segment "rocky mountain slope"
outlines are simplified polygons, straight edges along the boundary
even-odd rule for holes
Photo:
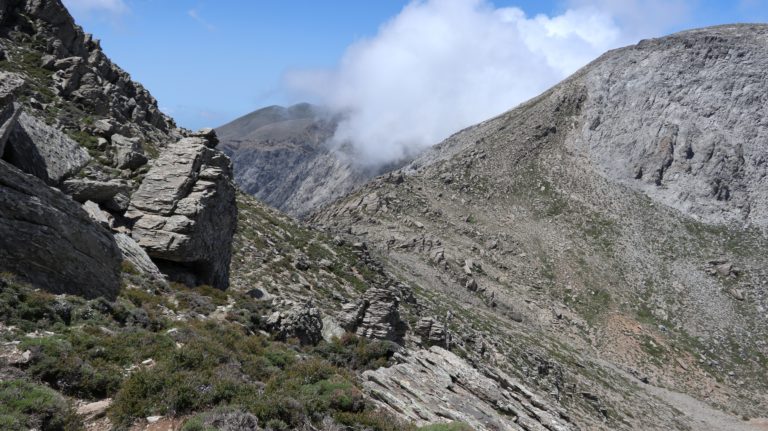
[[[153,98],[103,55],[96,40],[81,31],[58,0],[0,2],[2,60],[0,64],[0,300],[0,428],[12,430],[204,429],[281,430],[397,430],[482,428],[488,418],[515,429],[576,429],[568,414],[509,375],[487,388],[496,371],[478,369],[455,353],[429,345],[446,343],[446,329],[436,320],[421,314],[424,297],[369,254],[366,244],[332,237],[303,225],[234,189],[231,161],[217,149],[218,139],[213,129],[194,132],[178,128],[158,110]],[[462,389],[461,400],[406,413],[375,404],[376,397],[399,397],[400,388],[392,385],[387,374],[425,365],[424,360],[439,361],[427,370],[442,379],[437,391],[413,395],[436,404],[454,389],[453,378]],[[424,339],[414,337],[413,327],[426,332]],[[487,411],[503,404],[504,416]]]
[[[354,162],[354,155],[344,148],[331,148],[327,142],[334,134],[338,120],[337,115],[332,114],[319,107],[306,104],[299,104],[287,108],[276,106],[264,108],[246,115],[216,129],[222,143],[221,148],[233,161],[236,182],[243,190],[278,209],[294,216],[303,217],[313,210],[343,196],[370,179],[392,167],[366,168]]]
[[[611,51],[547,92],[502,115],[455,134],[399,172],[378,179],[313,216],[309,221],[367,243],[373,255],[383,257],[392,271],[433,298],[433,302],[422,301],[424,312],[449,322],[452,348],[477,364],[490,364],[520,378],[562,404],[580,426],[587,429],[763,429],[768,408],[766,327],[768,239],[765,220],[766,190],[766,42],[768,25],[733,25],[689,31]],[[403,386],[418,385],[419,378],[397,377]],[[379,402],[397,410],[400,405],[388,397]]]
[[[213,130],[193,132],[175,127],[147,91],[106,58],[95,39],[81,31],[58,0],[12,0],[0,4],[0,428],[14,430],[210,430],[393,430],[762,429],[766,407],[766,243],[764,216],[764,92],[765,26],[733,26],[688,32],[610,52],[549,92],[499,117],[460,132],[401,171],[374,180],[311,218],[322,230],[302,224],[235,188],[238,158],[229,133],[249,133],[257,144],[258,175],[276,182],[283,161],[304,173],[286,186],[258,190],[297,204],[287,209],[301,214],[301,196],[334,197],[353,176],[339,175],[339,190],[327,191],[309,179],[344,171],[318,142],[333,129],[306,106],[267,110],[220,130],[225,149],[235,157],[235,173]]]

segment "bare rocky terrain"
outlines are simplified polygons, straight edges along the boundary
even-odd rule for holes
[[[535,383],[573,412],[594,402],[597,413],[574,415],[585,429],[700,429],[697,412],[673,401],[682,397],[654,389],[688,394],[710,408],[732,416],[737,421],[766,414],[766,304],[765,158],[765,51],[766,25],[733,25],[684,32],[607,53],[549,91],[500,116],[460,132],[432,149],[402,170],[380,178],[315,215],[310,221],[366,242],[398,274],[435,298],[431,312],[444,317],[449,297],[454,350],[466,352],[477,363],[491,362]],[[669,406],[648,417],[629,396],[648,397]],[[482,334],[484,349],[477,352],[478,333]],[[709,429],[730,429],[711,422]],[[523,358],[534,356],[537,362],[526,364]],[[618,383],[630,375],[636,383]]]
[[[363,184],[374,172],[361,173],[322,145],[334,125],[307,105],[258,111],[217,130],[185,131],[159,111],[153,97],[106,57],[96,39],[80,30],[59,0],[11,0],[0,4],[0,428],[12,430],[393,430],[766,429],[768,405],[766,315],[765,76],[767,26],[726,26],[686,32],[610,52],[544,94],[498,117],[459,132],[403,168]],[[299,216],[318,209],[306,224],[264,204],[246,191]]]

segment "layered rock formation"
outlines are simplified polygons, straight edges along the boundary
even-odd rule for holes
[[[401,318],[398,310],[400,301],[392,290],[384,288],[372,288],[363,293],[360,300],[343,306],[344,314],[340,322],[343,328],[366,338],[388,340],[401,343],[407,329],[407,325]]]
[[[454,354],[436,345],[428,350],[411,351],[409,355],[397,357],[401,362],[391,367],[363,372],[364,386],[378,403],[418,424],[428,424],[452,421],[466,423],[475,430],[565,431],[579,429],[570,423],[566,413],[530,392],[518,382],[502,372],[496,372],[488,376]]]
[[[185,138],[169,146],[153,164],[141,185],[132,195],[129,211],[124,215],[132,221],[132,236],[171,278],[191,285],[206,284],[223,289],[228,288],[231,241],[237,218],[234,187],[231,181],[231,163],[227,157],[213,148],[217,144],[215,135],[208,132],[201,135]]]

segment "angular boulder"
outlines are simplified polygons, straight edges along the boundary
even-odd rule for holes
[[[120,250],[124,259],[131,263],[136,270],[159,280],[165,280],[159,269],[147,254],[132,238],[125,234],[117,232],[114,236],[116,243]]]
[[[75,141],[58,129],[54,128],[26,113],[22,112],[18,117],[18,121],[7,141],[3,159],[25,172],[33,175],[41,179],[50,185],[58,185],[63,180],[72,176],[85,166],[90,160],[88,152]]]
[[[102,296],[113,299],[120,289],[121,254],[111,234],[91,220],[81,206],[59,191],[51,188],[39,179],[24,173],[5,162],[0,161],[0,270],[14,273],[40,288],[55,293],[67,293],[90,297]]]
[[[269,330],[274,333],[276,338],[280,340],[284,340],[295,338],[299,340],[302,345],[313,345],[318,343],[323,337],[323,321],[319,310],[311,304],[304,304],[295,307],[287,311],[275,311],[267,320],[266,325]]]
[[[131,197],[131,204],[125,215],[134,222],[132,236],[147,252],[170,279],[190,285],[208,284],[221,289],[228,288],[232,239],[236,224],[237,214],[231,164],[226,156],[213,148],[215,141],[201,137],[187,137],[166,148],[149,170],[139,188]]]
[[[75,178],[64,181],[61,188],[63,192],[69,195],[76,201],[82,203],[89,200],[98,203],[103,203],[111,201],[117,194],[128,194],[130,188],[127,182],[119,179],[114,179],[107,181],[100,181],[89,179]]]
[[[407,324],[401,318],[399,312],[399,301],[396,295],[388,289],[376,288],[371,288],[364,293],[360,301],[343,306],[344,314],[341,319],[341,326],[348,331],[353,332],[360,336],[373,339],[387,340],[401,343],[407,330]]]
[[[146,164],[148,160],[144,154],[139,139],[126,137],[115,133],[111,138],[115,166],[119,169],[128,169],[133,170]]]

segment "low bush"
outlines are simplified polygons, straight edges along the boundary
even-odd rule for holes
[[[45,431],[73,431],[82,429],[82,425],[79,421],[72,408],[62,397],[52,390],[46,387],[20,380],[12,380],[8,381],[0,381],[0,429],[8,431],[20,431],[34,429]]]

